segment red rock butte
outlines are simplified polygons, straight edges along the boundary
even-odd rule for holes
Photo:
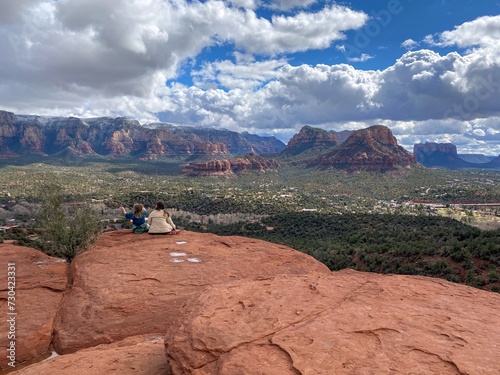
[[[34,249],[8,244],[0,245],[1,277],[7,281],[7,263],[14,263],[16,270],[16,366],[12,374],[204,374],[500,374],[500,295],[434,278],[363,273],[350,270],[331,272],[322,264],[310,257],[288,247],[241,237],[223,237],[186,231],[176,236],[135,235],[126,230],[104,233],[92,248],[75,258],[69,267],[59,259],[50,257]],[[7,314],[7,282],[1,288],[1,311]],[[0,358],[1,374],[12,370],[4,354]],[[53,350],[59,354],[23,368],[21,362],[35,362],[49,355]],[[0,345],[7,349],[10,344],[6,334],[1,334]],[[7,319],[1,319],[0,329],[6,333],[9,329]]]

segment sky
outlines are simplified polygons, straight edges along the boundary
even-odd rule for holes
[[[346,1],[280,0],[16,0],[0,2],[0,109],[20,114],[87,117],[126,116],[144,124],[161,121],[179,125],[205,126],[263,135],[274,135],[285,143],[305,125],[336,131],[361,129],[378,123],[389,127],[401,145],[411,151],[416,142],[453,142],[461,153],[500,154],[500,0],[369,0]]]

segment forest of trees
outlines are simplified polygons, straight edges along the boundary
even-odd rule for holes
[[[228,225],[208,225],[206,230],[221,235],[238,235],[257,238],[289,246],[312,256],[325,264],[332,270],[347,268],[370,272],[431,276],[490,290],[500,292],[500,230],[490,231],[482,231],[449,218],[422,216],[354,214],[333,215],[305,212],[296,213],[290,212],[267,217],[248,223],[240,223]]]

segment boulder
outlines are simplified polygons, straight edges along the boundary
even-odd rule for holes
[[[95,347],[81,350],[75,353],[62,356],[57,356],[11,373],[11,375],[60,375],[75,374],[96,375],[109,374],[132,375],[160,375],[169,374],[169,366],[164,353],[163,337],[143,335],[128,338],[122,341],[107,345],[99,345]]]
[[[15,365],[49,353],[53,328],[53,322],[64,291],[67,285],[67,266],[64,260],[48,256],[41,252],[31,248],[6,244],[0,244],[0,278],[3,282],[0,287],[0,310],[4,315],[0,322],[0,347],[4,349],[4,355],[0,356],[0,370],[11,369],[9,365],[11,361],[5,354],[7,348],[11,348],[11,342],[14,342],[15,354]],[[15,284],[7,284],[12,280]]]
[[[225,237],[184,231],[175,236],[155,236],[147,234],[133,234],[129,230],[103,233],[91,249],[75,258],[71,266],[72,284],[62,301],[56,319],[53,344],[59,354],[71,353],[84,348],[118,341],[127,337],[144,334],[164,334],[170,322],[179,314],[179,310],[188,299],[214,285],[234,280],[268,278],[279,274],[300,275],[312,273],[330,274],[328,268],[311,257],[285,246],[242,237]]]
[[[469,374],[498,375],[500,371],[500,318],[500,295],[433,278],[393,275],[382,275],[347,270],[328,274],[302,275],[281,275],[260,280],[241,280],[225,285],[215,285],[183,306],[165,337],[165,349],[174,375],[254,374],[279,375],[294,374]]]

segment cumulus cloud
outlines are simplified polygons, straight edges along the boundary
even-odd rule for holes
[[[5,105],[17,106],[24,102],[43,100],[52,95],[54,101],[73,96],[83,98],[91,96],[113,97],[123,95],[143,97],[151,95],[156,74],[160,72],[168,79],[175,78],[184,62],[199,55],[205,48],[216,45],[232,44],[241,52],[272,55],[281,53],[328,47],[332,41],[343,37],[342,32],[362,25],[366,17],[363,13],[352,11],[346,7],[336,6],[327,7],[316,13],[301,12],[293,16],[276,16],[269,20],[258,16],[253,10],[236,8],[219,1],[193,2],[182,0],[148,0],[141,2],[126,0],[83,0],[76,3],[68,0],[62,0],[55,2],[23,2],[25,6],[31,5],[27,16],[11,27],[0,29],[0,47],[2,51],[0,72],[4,86],[0,86],[0,96]],[[19,91],[19,96],[13,96],[12,87]],[[12,11],[22,9],[20,4]]]
[[[499,153],[500,121],[500,56],[497,45],[499,17],[483,17],[427,39],[437,45],[454,45],[471,49],[465,52],[440,53],[426,49],[408,51],[392,65],[383,70],[359,70],[348,64],[293,65],[286,55],[311,49],[324,49],[344,39],[344,32],[362,27],[367,21],[367,15],[335,4],[314,12],[302,10],[265,18],[258,15],[257,9],[268,5],[286,12],[315,2],[239,0],[226,1],[148,0],[141,2],[127,0],[25,1],[0,4],[0,50],[0,97],[2,108],[19,113],[86,116],[124,115],[148,122],[159,119],[173,123],[209,125],[276,135],[285,141],[305,124],[339,130],[360,128],[378,123],[389,125],[405,147],[418,140],[449,139],[462,142],[469,140],[472,147],[489,147]],[[210,48],[227,47],[230,52],[220,61],[196,62],[201,53]],[[187,62],[193,62],[192,86],[174,81]],[[414,49],[417,43],[409,38],[401,46]],[[362,54],[355,61],[366,61],[373,56]],[[346,45],[333,47],[346,53]]]
[[[466,47],[479,46],[486,47],[488,46],[497,47],[500,36],[500,15],[488,16],[481,17],[473,21],[465,23],[456,27],[451,31],[446,31],[440,34],[437,44],[445,46],[456,45],[460,47]]]

